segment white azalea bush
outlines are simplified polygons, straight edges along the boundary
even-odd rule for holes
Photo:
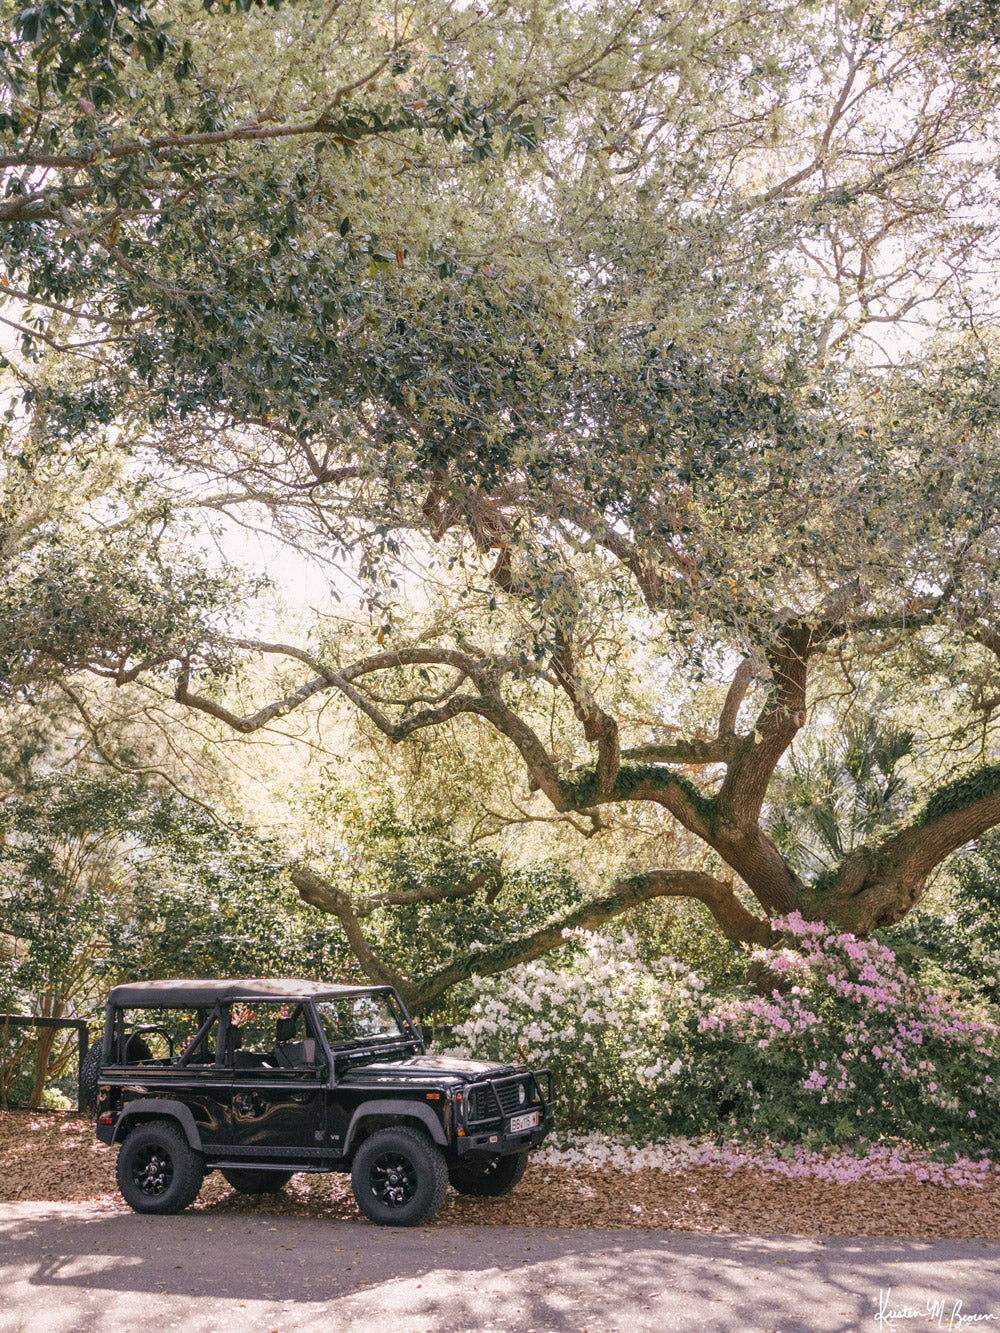
[[[467,1021],[453,1031],[463,1051],[478,1058],[522,1061],[533,1066],[550,1068],[557,1083],[560,1128],[571,1130],[607,1129],[641,1137],[665,1127],[672,1099],[679,1094],[687,1044],[696,1020],[703,983],[682,964],[664,957],[650,964],[639,957],[634,940],[577,932],[570,937],[578,947],[573,957],[557,970],[540,960],[479,983],[479,996]]]

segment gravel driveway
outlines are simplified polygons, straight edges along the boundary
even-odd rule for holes
[[[164,1218],[139,1217],[88,1204],[0,1204],[0,1333],[140,1333],[175,1328],[191,1333],[340,1333],[664,1333],[668,1330],[705,1330],[714,1333],[846,1333],[893,1328],[906,1333],[1000,1322],[1000,1245],[994,1242],[754,1237],[611,1230],[438,1227],[396,1231],[346,1221],[190,1213]]]

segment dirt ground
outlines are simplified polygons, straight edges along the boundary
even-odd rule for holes
[[[983,1188],[951,1188],[913,1181],[839,1184],[815,1180],[788,1180],[760,1170],[697,1166],[675,1171],[532,1166],[517,1189],[505,1199],[475,1200],[452,1193],[430,1226],[485,1225],[530,1227],[611,1228],[753,1233],[758,1235],[857,1236],[940,1239],[957,1238],[1000,1240],[1000,1180],[995,1173]],[[90,1202],[114,1211],[128,1210],[115,1188],[114,1151],[96,1142],[92,1121],[71,1114],[10,1111],[0,1115],[0,1202]],[[214,1172],[208,1176],[193,1209],[214,1213],[359,1220],[347,1175],[296,1175],[282,1193],[257,1199],[237,1194]]]

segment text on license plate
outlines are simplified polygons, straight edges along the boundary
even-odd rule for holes
[[[514,1134],[537,1126],[539,1117],[538,1110],[513,1117],[510,1122],[510,1133]]]

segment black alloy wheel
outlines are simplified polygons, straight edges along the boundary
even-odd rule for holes
[[[377,1131],[364,1142],[355,1156],[352,1168],[352,1189],[360,1209],[371,1220],[380,1225],[395,1226],[414,1226],[437,1211],[445,1197],[448,1181],[447,1167],[439,1150],[422,1131],[408,1127],[393,1127]]]
[[[140,1125],[129,1133],[118,1154],[116,1172],[119,1188],[126,1202],[139,1213],[168,1214],[179,1212],[189,1205],[199,1193],[204,1174],[203,1160],[189,1145],[181,1129],[173,1121],[159,1120]]]
[[[372,1192],[377,1200],[386,1207],[405,1206],[415,1197],[418,1183],[417,1169],[409,1156],[404,1153],[385,1151],[371,1163],[369,1180]]]
[[[165,1193],[173,1181],[173,1159],[160,1145],[147,1145],[133,1155],[131,1162],[131,1177],[133,1185],[145,1196],[157,1197]]]

